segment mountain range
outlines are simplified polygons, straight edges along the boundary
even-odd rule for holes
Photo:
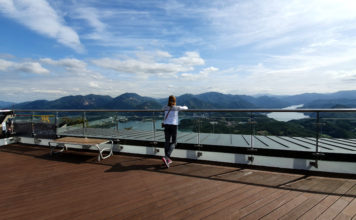
[[[11,106],[16,103],[1,101],[0,101],[0,109],[6,108]]]
[[[191,109],[226,109],[271,108],[283,108],[294,105],[304,104],[304,108],[351,108],[356,107],[356,90],[351,91],[342,91],[334,93],[323,94],[317,93],[307,93],[298,95],[284,96],[278,96],[266,95],[257,97],[253,96],[224,94],[216,92],[209,92],[197,95],[189,94],[185,94],[177,97],[177,105],[187,105]],[[14,104],[9,102],[0,102],[0,108],[27,109],[160,109],[167,103],[167,98],[156,99],[154,98],[141,96],[135,93],[126,93],[113,98],[109,96],[92,94],[83,96],[82,95],[70,96],[66,96],[52,101],[44,100],[39,100]]]

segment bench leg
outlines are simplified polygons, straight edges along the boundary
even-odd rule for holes
[[[111,141],[111,148],[105,148],[101,149],[98,144],[94,146],[98,147],[97,148],[99,152],[98,157],[98,159],[99,163],[101,159],[106,159],[113,155],[113,141]],[[109,151],[109,154],[105,156],[103,156],[103,152],[105,151]]]
[[[61,144],[51,145],[50,141],[48,144],[49,144],[50,152],[50,156],[53,156],[53,154],[62,152],[68,149],[67,148],[64,143],[63,146],[59,145]],[[63,148],[61,149],[56,152],[55,153],[55,148],[57,147],[61,147]]]

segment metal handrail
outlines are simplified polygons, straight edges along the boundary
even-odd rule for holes
[[[180,110],[183,112],[356,112],[356,108],[342,108],[338,109],[196,109]],[[15,114],[17,112],[162,112],[165,110],[159,109],[14,109]]]

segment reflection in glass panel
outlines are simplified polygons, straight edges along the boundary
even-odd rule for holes
[[[332,153],[343,153],[348,154],[356,152],[356,113],[342,113],[328,112],[324,112],[320,114],[320,118],[319,129],[320,133],[319,146],[319,152]]]

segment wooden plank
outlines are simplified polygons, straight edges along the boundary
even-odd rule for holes
[[[301,190],[303,187],[303,189],[307,189],[311,187],[316,184],[315,181],[314,183],[307,185],[309,186],[300,185],[297,187],[295,187],[289,191],[287,192],[289,193],[282,194],[282,196],[268,202],[262,206],[256,209],[255,209],[248,214],[246,215],[243,211],[244,216],[239,216],[244,219],[248,219],[261,218],[271,213],[275,210],[277,210],[287,204],[294,199],[299,196],[303,194]],[[292,184],[287,184],[290,185]]]
[[[259,209],[258,209],[246,216],[240,219],[259,219],[266,215],[270,213],[274,210],[287,203],[293,199],[301,194],[301,192],[295,191],[290,191],[290,192],[283,195],[277,199],[273,201],[270,202],[264,206]]]
[[[339,220],[344,219],[353,219],[351,218],[355,217],[356,213],[356,199],[354,198],[335,218],[335,219]]]
[[[193,216],[194,214],[206,216],[210,214],[211,213],[215,212],[214,210],[216,206],[216,204],[221,204],[225,201],[232,198],[237,198],[243,193],[247,191],[253,190],[254,188],[253,186],[238,184],[237,183],[237,187],[235,190],[216,194],[212,197],[209,198],[204,201],[200,201],[199,203],[195,203],[191,206],[182,210],[178,209],[174,209],[174,211],[167,210],[163,215],[164,218],[183,219],[198,218],[198,216]]]
[[[298,219],[298,217],[302,215],[312,207],[316,204],[320,202],[326,195],[322,194],[308,193],[302,193],[303,196],[307,198],[307,200],[295,207],[278,219]]]
[[[239,201],[235,201],[232,205],[227,205],[223,208],[209,215],[206,219],[236,219],[236,215],[238,211],[243,208],[252,204],[258,200],[262,197],[267,196],[277,191],[277,189],[269,188],[268,188],[245,199]],[[234,217],[231,216],[235,215]]]
[[[351,202],[352,198],[348,197],[341,197],[335,202],[317,218],[322,219],[333,219]]]
[[[269,219],[271,220],[278,219],[286,214],[296,207],[305,202],[308,198],[303,194],[300,195],[288,202],[283,205],[277,209],[276,209],[263,217],[262,219],[266,220]]]
[[[267,195],[263,197],[260,197],[259,199],[248,205],[232,212],[231,214],[231,218],[234,219],[239,219],[250,214],[264,206],[270,202],[280,198],[281,197],[286,194],[290,193],[290,191],[286,190],[277,190],[276,188],[276,190]]]
[[[305,212],[295,211],[295,212],[299,214],[300,219],[304,219],[307,220],[311,219],[315,219],[321,214],[332,204],[341,196],[333,195],[329,195],[331,196],[324,195],[320,200],[313,204],[308,204],[308,208]],[[337,189],[334,193],[342,195],[343,194],[350,190],[354,185],[355,184],[347,181]],[[291,216],[286,215],[284,219],[291,219]]]
[[[187,197],[185,197],[181,200],[176,200],[172,201],[169,197],[167,202],[164,206],[160,206],[160,208],[151,213],[144,213],[142,217],[144,218],[147,217],[147,219],[160,219],[167,218],[171,215],[175,216],[183,210],[188,211],[193,207],[205,202],[209,201],[216,197],[220,197],[226,194],[232,193],[242,185],[238,185],[240,184],[222,183],[216,180],[217,186],[208,191],[205,191],[203,195]]]
[[[345,207],[347,207],[352,200],[354,198],[350,197],[340,196],[334,199],[336,200],[319,216],[318,217],[318,218],[323,219],[332,219],[336,217]],[[356,189],[356,185],[352,185],[354,186],[348,191],[353,191]]]
[[[3,146],[0,151],[0,208],[1,218],[8,219],[164,219],[199,219],[203,218],[214,219],[254,219],[258,218],[271,219],[310,219],[321,218],[350,219],[356,216],[356,181],[336,178],[306,177],[299,175],[274,172],[260,171],[248,169],[237,170],[233,167],[228,167],[175,161],[172,167],[168,169],[164,168],[160,158],[148,158],[124,155],[115,155],[102,164],[96,163],[92,152],[69,152],[66,158],[58,157],[50,158],[46,147],[17,145]]]
[[[69,137],[64,137],[62,138],[61,138],[53,140],[53,142],[62,143],[69,143],[87,145],[93,145],[100,144],[108,142],[108,140],[100,139],[91,138],[87,138]]]
[[[239,193],[239,195],[235,197],[236,196],[230,197],[231,196],[226,197],[222,202],[216,203],[212,206],[206,208],[202,210],[196,210],[193,214],[188,216],[187,218],[190,219],[200,219],[208,216],[216,212],[220,212],[221,211],[227,206],[229,206],[237,202],[239,202],[245,200],[254,195],[259,193],[265,189],[263,187],[249,186],[252,188],[248,189],[247,189],[243,192]]]

